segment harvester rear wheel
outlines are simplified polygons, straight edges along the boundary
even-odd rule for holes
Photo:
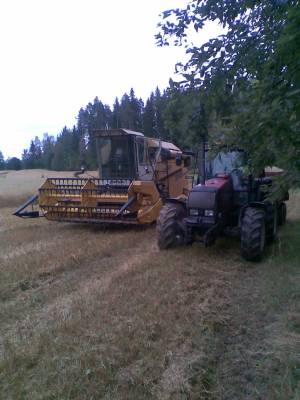
[[[249,261],[259,261],[262,257],[264,250],[266,242],[266,235],[265,212],[261,209],[253,207],[248,207],[245,211],[244,216],[242,221],[241,232],[241,253],[243,258]]]
[[[185,234],[184,228],[181,222],[185,215],[185,211],[184,207],[179,204],[173,203],[168,203],[162,207],[157,223],[156,227],[158,240],[158,245],[160,249],[167,249],[172,247],[179,246],[184,244]]]

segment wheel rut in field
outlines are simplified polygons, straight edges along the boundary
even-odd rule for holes
[[[2,339],[0,342],[0,352],[6,338],[13,339],[17,342],[19,338],[33,337],[35,331],[40,333],[50,328],[54,325],[58,325],[76,316],[76,310],[78,307],[78,303],[83,302],[85,306],[92,304],[94,295],[98,296],[103,294],[113,285],[114,281],[140,267],[149,257],[153,257],[158,251],[156,243],[152,240],[146,242],[146,245],[143,243],[132,249],[132,253],[124,260],[124,254],[119,255],[115,260],[116,268],[100,277],[97,268],[99,261],[95,260],[89,265],[90,273],[88,278],[82,278],[84,275],[84,265],[79,269],[69,272],[53,283],[50,278],[49,283],[37,288],[29,289],[26,294],[27,299],[34,293],[45,290],[51,291],[52,286],[56,284],[62,287],[68,280],[72,280],[73,286],[70,293],[56,297],[54,301],[47,303],[37,310],[29,311],[25,317],[12,324],[2,325]],[[76,285],[76,281],[81,283]],[[107,259],[111,262],[110,257]]]
[[[263,272],[260,269],[261,265],[254,266],[237,273],[232,283],[232,289],[230,302],[228,310],[227,321],[224,331],[218,335],[218,349],[212,359],[212,363],[214,370],[214,375],[217,391],[212,393],[211,399],[234,400],[259,400],[264,398],[264,392],[266,389],[267,378],[263,372],[258,367],[262,359],[266,358],[269,350],[266,340],[267,336],[266,329],[276,317],[268,314],[264,306]]]

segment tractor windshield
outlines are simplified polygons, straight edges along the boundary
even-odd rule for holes
[[[135,170],[134,143],[131,137],[127,136],[112,136],[110,137],[102,137],[97,140],[98,142],[97,148],[98,152],[99,172],[100,178],[105,179],[133,179],[135,175]]]
[[[244,165],[244,151],[231,151],[229,152],[219,152],[216,156],[212,158],[208,157],[206,164],[206,173],[207,177],[214,177],[219,174],[225,173],[226,174],[231,174],[233,170],[236,170]]]

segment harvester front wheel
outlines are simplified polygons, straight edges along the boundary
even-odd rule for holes
[[[242,222],[241,229],[241,254],[243,258],[249,261],[259,261],[262,257],[264,250],[266,242],[266,231],[265,214],[264,210],[258,208],[252,207],[248,207],[245,211]]]
[[[162,207],[157,223],[156,228],[158,241],[158,245],[160,249],[166,249],[177,246],[183,245],[185,240],[185,231],[183,226],[182,221],[185,215],[185,210],[183,206],[179,204],[173,203],[168,203]]]

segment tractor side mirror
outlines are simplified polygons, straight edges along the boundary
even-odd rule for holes
[[[249,174],[253,174],[253,166],[252,159],[249,159],[247,165],[249,173]]]
[[[170,150],[162,148],[160,153],[161,157],[161,160],[164,161],[171,160],[172,158]]]
[[[182,155],[183,154],[179,153],[177,154],[176,155],[176,166],[181,166],[182,162]]]
[[[188,167],[187,168],[191,166],[191,157],[188,157],[184,159],[184,167]]]

